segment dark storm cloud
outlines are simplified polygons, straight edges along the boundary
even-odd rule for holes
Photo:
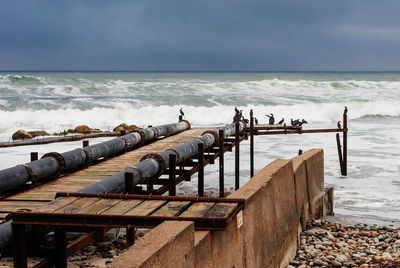
[[[0,0],[0,69],[5,70],[399,70],[400,20],[398,14],[400,1],[370,1],[366,0],[352,1],[264,1],[212,0],[194,1],[186,0],[98,1],[16,1]]]

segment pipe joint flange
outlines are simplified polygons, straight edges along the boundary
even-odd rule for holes
[[[125,150],[129,150],[132,146],[132,144],[125,139],[127,138],[122,137],[118,137],[123,140],[125,144]]]
[[[219,136],[217,132],[213,130],[208,130],[204,132],[200,135],[202,136],[206,134],[210,134],[214,136],[215,142],[214,140],[214,144],[218,142],[219,138]]]
[[[181,122],[185,122],[187,125],[189,130],[190,128],[191,130],[191,125],[189,121],[183,119],[183,120],[178,121]]]
[[[139,134],[141,138],[140,142],[139,142],[138,146],[142,146],[146,141],[146,137],[145,133],[141,130],[137,131],[133,131],[138,133],[139,133]]]
[[[168,151],[172,151],[176,154],[177,158],[177,159],[181,159],[181,157],[178,151],[172,148],[167,150],[166,149],[166,153]]]
[[[49,152],[51,153],[46,153],[46,154],[42,156],[42,159],[50,157],[54,157],[57,161],[59,165],[59,171],[61,171],[65,169],[65,161],[63,157],[60,153],[56,152]]]
[[[86,164],[92,161],[93,155],[90,154],[87,150],[83,148],[79,148],[80,150],[84,152],[86,157],[84,163]]]
[[[24,164],[21,164],[17,166],[21,166],[23,167],[28,171],[29,177],[31,180],[35,180],[38,177],[39,173],[33,172],[32,168],[28,165]]]
[[[140,162],[146,159],[147,159],[151,158],[156,160],[159,163],[160,167],[155,177],[160,177],[162,175],[166,168],[166,165],[164,159],[158,154],[148,154],[144,156],[140,159]]]

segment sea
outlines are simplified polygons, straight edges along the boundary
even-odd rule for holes
[[[291,135],[259,136],[255,137],[255,167],[257,171],[276,159],[290,159],[298,154],[299,149],[304,151],[314,148],[323,148],[325,158],[325,185],[335,187],[335,212],[340,214],[396,221],[400,221],[400,73],[393,72],[100,72],[0,72],[0,141],[10,141],[12,134],[19,129],[30,130],[45,130],[50,133],[63,131],[84,124],[104,130],[111,130],[120,123],[134,124],[142,127],[177,122],[181,106],[186,118],[195,127],[215,127],[231,123],[236,105],[248,119],[251,108],[260,124],[269,122],[266,114],[273,113],[277,121],[283,117],[288,124],[291,119],[304,119],[309,123],[304,125],[303,129],[326,128],[336,128],[337,122],[342,120],[343,108],[348,106],[348,176],[341,176],[334,133]],[[0,170],[29,161],[29,152],[36,151],[41,155],[52,151],[63,152],[82,146],[81,141],[22,147],[0,148]],[[241,185],[249,180],[249,141],[241,143],[240,173]],[[212,191],[218,187],[218,166],[206,166],[205,179],[206,190]],[[234,153],[228,153],[225,158],[226,164],[225,171],[226,189],[231,189],[234,184]],[[195,193],[197,186],[195,182],[180,185],[180,192]],[[91,145],[110,138],[91,139]]]

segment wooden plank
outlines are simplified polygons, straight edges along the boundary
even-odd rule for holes
[[[98,201],[92,204],[91,205],[81,209],[79,209],[74,213],[85,214],[99,214],[103,211],[111,207],[120,202],[122,201],[118,199],[99,199]]]
[[[36,211],[41,212],[52,212],[56,210],[60,209],[77,200],[79,198],[77,197],[59,197],[51,202],[47,203],[36,210]]]
[[[32,210],[41,206],[45,203],[44,202],[40,202],[22,201],[1,201],[0,204],[0,213],[5,213],[13,211],[16,211],[20,209],[28,209]]]
[[[92,198],[84,197],[78,199],[64,207],[59,209],[55,210],[55,212],[60,213],[76,213],[78,210],[86,207],[89,206],[98,200],[98,198]]]
[[[205,215],[211,208],[215,203],[211,202],[198,202],[194,203],[186,210],[179,216],[183,217],[201,217]]]
[[[0,213],[0,222],[2,222],[9,213]]]
[[[180,214],[184,209],[190,205],[190,201],[170,201],[159,209],[150,215],[157,216],[175,216]]]
[[[126,215],[149,215],[165,204],[168,201],[160,200],[146,200],[141,203],[141,204],[129,211],[124,214]]]
[[[143,201],[141,200],[138,199],[134,200],[124,200],[109,208],[110,209],[105,210],[99,214],[114,215],[121,215],[125,214],[125,213],[138,205]]]
[[[229,216],[234,210],[238,205],[239,204],[233,203],[216,203],[204,216],[204,217],[213,218],[224,218]]]

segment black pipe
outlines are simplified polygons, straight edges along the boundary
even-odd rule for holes
[[[42,159],[34,161],[21,165],[6,169],[0,171],[0,193],[23,185],[27,182],[33,179],[38,180],[52,176],[61,171],[77,168],[91,161],[101,158],[105,158],[132,148],[134,146],[159,137],[172,135],[190,128],[190,124],[186,121],[182,121],[177,123],[163,125],[144,129],[139,132],[135,132],[84,148],[80,148],[60,154],[55,152],[44,155]]]
[[[97,183],[93,184],[78,191],[84,193],[116,193],[125,191],[125,173],[129,172],[134,174],[134,185],[142,183],[148,178],[152,178],[161,173],[169,166],[169,155],[172,154],[176,155],[177,161],[177,165],[183,161],[198,154],[198,148],[200,143],[203,143],[205,148],[212,146],[217,140],[219,130],[224,130],[225,137],[234,135],[236,131],[236,127],[234,123],[205,133],[202,136],[172,149],[169,149],[157,155],[149,155],[149,157],[141,161],[134,166],[130,167],[103,180]],[[245,123],[240,122],[240,132],[245,128]]]
[[[102,157],[106,157],[118,153],[135,145],[142,144],[147,141],[160,137],[173,135],[188,129],[190,129],[190,123],[184,120],[176,123],[147,128],[140,131],[139,133],[135,132],[108,141],[83,148],[80,148],[60,154],[56,153],[50,153],[42,157],[42,159],[25,164],[6,169],[0,171],[0,193],[17,187],[23,185],[32,178],[39,179],[48,177],[53,175],[58,171],[70,169],[78,167],[92,160]],[[11,243],[11,223],[8,221],[0,225],[0,253]],[[150,171],[158,168],[158,162],[153,159],[146,159],[140,168],[147,174],[154,174]],[[139,176],[135,169],[134,177]],[[104,190],[99,192],[106,192],[106,188]]]

